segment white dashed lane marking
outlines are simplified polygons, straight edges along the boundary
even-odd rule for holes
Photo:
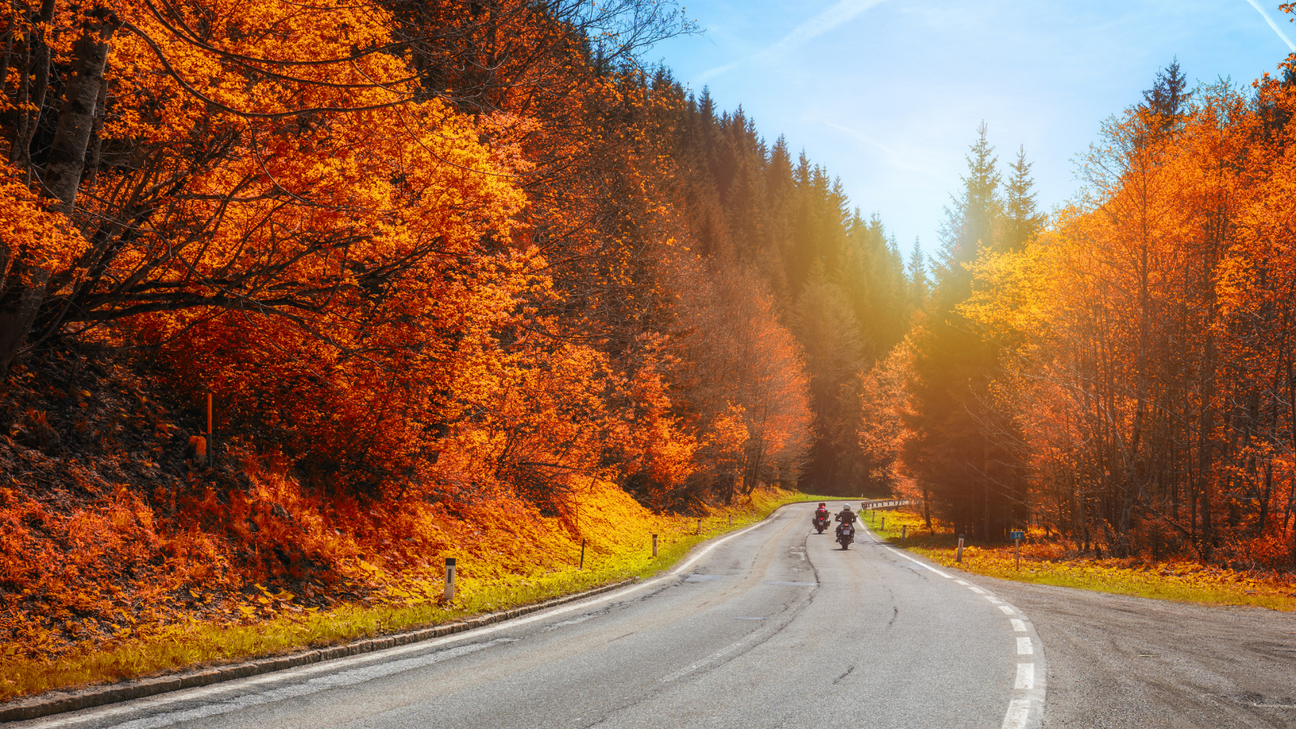
[[[1014,690],[1029,690],[1034,688],[1034,663],[1019,663],[1017,666],[1017,672]]]
[[[1036,658],[1031,636],[1017,636],[1016,640],[1017,656],[1030,656],[1026,661],[1017,663],[1017,671],[1013,689],[1024,693],[1011,700],[1002,724],[1003,729],[1036,729],[1041,726],[1046,687],[1043,678],[1037,687],[1035,679],[1035,660],[1043,662],[1043,655]],[[882,545],[894,553],[940,576],[967,588],[972,592],[981,595],[989,602],[997,606],[1004,615],[1009,616],[1013,631],[1017,633],[1030,633],[1022,614],[1012,606],[986,590],[935,568],[899,550],[890,547],[875,538],[875,543]]]
[[[1006,729],[1026,726],[1030,714],[1031,702],[1029,699],[1013,699],[1010,703],[1007,714],[1004,721],[1003,727]]]

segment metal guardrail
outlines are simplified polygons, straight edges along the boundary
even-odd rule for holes
[[[919,504],[921,500],[905,499],[890,499],[886,500],[869,500],[861,502],[865,508],[872,510],[879,509],[894,508]]]

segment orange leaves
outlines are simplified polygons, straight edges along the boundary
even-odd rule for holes
[[[0,266],[0,284],[7,286],[14,284],[6,279],[19,261],[27,262],[29,268],[23,269],[23,275],[30,278],[32,267],[53,271],[66,271],[74,266],[86,248],[86,242],[71,226],[65,216],[48,211],[48,202],[36,195],[24,181],[22,173],[6,161],[0,163],[0,220],[4,221],[6,228],[5,246],[11,251]],[[33,282],[29,279],[21,282],[25,286]]]

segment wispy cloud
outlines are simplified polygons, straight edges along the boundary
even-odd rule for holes
[[[804,22],[772,45],[727,64],[707,70],[698,77],[698,82],[703,82],[741,66],[754,62],[772,60],[785,56],[819,36],[832,31],[885,0],[840,0]]]
[[[1248,0],[1251,6],[1255,8],[1279,37],[1285,42],[1291,51],[1296,51],[1296,45],[1288,37],[1261,4],[1258,0]]]

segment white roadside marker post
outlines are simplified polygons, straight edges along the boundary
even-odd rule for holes
[[[964,536],[959,534],[958,540],[958,544],[956,558],[956,563],[961,563],[964,544]]]
[[[447,603],[453,600],[455,592],[455,582],[456,558],[446,557],[445,567],[446,573],[445,580],[444,599]]]
[[[1020,553],[1019,549],[1021,540],[1024,538],[1024,530],[1010,530],[1010,536],[1014,542],[1014,547],[1016,563],[1016,569],[1020,571]]]
[[[658,556],[658,534],[652,534],[652,555],[654,559]]]

